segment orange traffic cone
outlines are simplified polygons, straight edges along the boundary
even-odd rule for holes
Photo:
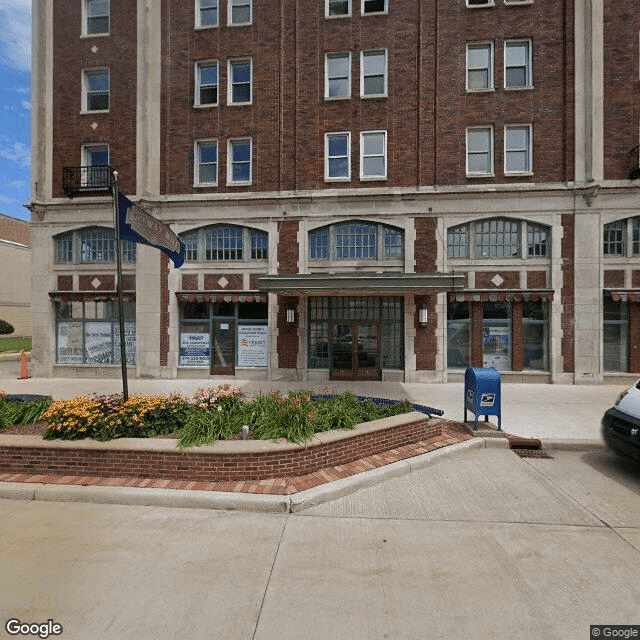
[[[20,356],[20,370],[19,379],[26,379],[30,377],[27,366],[27,360],[26,355],[23,349],[21,349]]]

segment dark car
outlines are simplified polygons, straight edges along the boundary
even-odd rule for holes
[[[640,462],[640,379],[636,384],[620,394],[613,407],[606,411],[601,421],[603,438],[608,446],[616,452]]]

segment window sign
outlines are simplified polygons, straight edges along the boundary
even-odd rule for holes
[[[58,329],[57,354],[57,362],[67,364],[83,364],[83,322],[58,322]]]
[[[113,346],[111,329],[112,327],[112,322],[87,322],[85,325],[85,344],[86,358],[85,362],[88,364],[104,364],[112,362]]]
[[[125,357],[128,364],[131,365],[136,363],[136,322],[124,322],[125,348]],[[120,334],[119,327],[116,325],[114,332],[114,341],[113,345],[114,353],[114,364],[121,364],[120,339]]]
[[[510,341],[511,335],[510,329],[506,327],[489,326],[484,328],[483,333],[483,367],[493,367],[499,370],[509,370],[511,366]]]
[[[210,366],[210,333],[186,333],[181,333],[180,356],[180,366]]]
[[[238,328],[238,356],[237,365],[240,367],[268,367],[268,327],[265,325],[240,325]]]

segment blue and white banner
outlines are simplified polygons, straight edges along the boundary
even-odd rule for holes
[[[150,214],[132,202],[121,193],[119,193],[119,231],[121,239],[154,247],[166,253],[173,262],[176,268],[182,267],[185,257],[185,246],[171,229],[165,224],[156,219]]]

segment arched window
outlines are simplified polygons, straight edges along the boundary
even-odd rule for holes
[[[180,234],[181,239],[186,245],[186,261],[190,262],[199,261],[259,261],[268,259],[268,234],[262,230],[233,225],[212,225]]]
[[[603,225],[603,255],[609,255],[626,256],[628,257],[640,255],[640,216],[621,220]]]
[[[60,264],[76,264],[109,263],[115,262],[115,233],[113,229],[100,227],[88,227],[64,233],[54,237],[55,249],[55,263]],[[136,262],[136,246],[134,242],[122,241],[122,261],[127,262]]]
[[[386,225],[357,221],[353,221],[326,226],[316,229],[309,233],[309,260],[367,260],[390,259],[402,259],[404,254],[404,230]]]

